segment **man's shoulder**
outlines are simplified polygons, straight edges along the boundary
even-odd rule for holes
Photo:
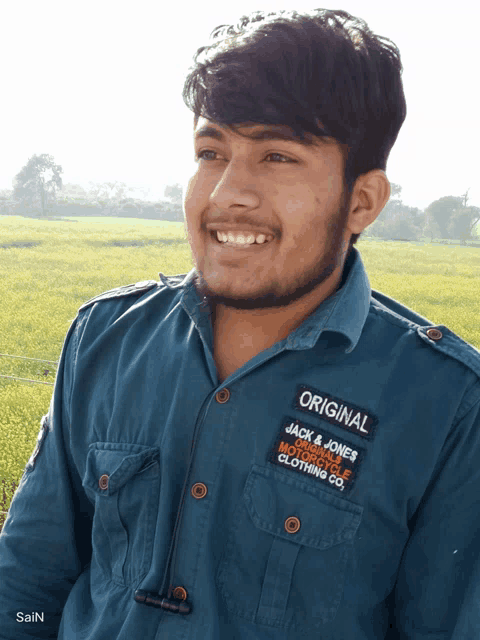
[[[471,370],[480,378],[480,351],[471,344],[467,342],[443,324],[436,324],[394,299],[380,292],[372,290],[371,303],[371,308],[375,313],[394,325],[401,327],[416,334],[422,342],[418,344],[426,344],[436,352],[460,362]]]
[[[136,299],[153,290],[157,291],[161,289],[177,287],[184,279],[186,274],[175,275],[171,276],[166,276],[160,274],[160,281],[152,280],[146,280],[131,284],[120,286],[97,295],[84,303],[78,310],[79,314],[97,303],[115,300],[122,300],[126,298],[131,298],[133,304]]]

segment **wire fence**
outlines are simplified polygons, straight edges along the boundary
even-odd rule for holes
[[[15,355],[7,354],[0,354],[0,358],[2,357],[33,361],[37,362],[41,362],[54,365],[58,365],[58,361],[52,361]],[[0,378],[4,378],[16,380],[24,382],[30,382],[47,385],[54,386],[54,383],[37,380],[2,374],[0,374]],[[50,373],[50,369],[44,369],[43,375],[46,376]]]
[[[0,353],[0,358],[9,358],[44,363],[56,366],[58,365],[58,361],[53,361],[10,354]],[[38,380],[3,374],[0,374],[0,378],[3,378],[15,380],[23,382],[31,382],[39,384],[54,386],[54,383]],[[4,481],[0,481],[0,506],[6,506],[6,497]],[[0,532],[1,532],[7,516],[8,512],[0,508]],[[55,373],[55,369],[44,369],[42,374],[37,374],[46,376]],[[15,483],[12,486],[13,491],[16,487]]]

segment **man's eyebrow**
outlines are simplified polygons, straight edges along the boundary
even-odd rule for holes
[[[253,132],[249,134],[238,133],[243,137],[256,141],[275,140],[279,140],[293,142],[300,144],[307,147],[313,147],[319,144],[312,137],[306,136],[303,139],[293,131],[286,129],[281,130],[277,129],[269,128]],[[209,137],[222,142],[226,142],[226,136],[221,130],[209,125],[206,125],[195,132],[195,139]]]

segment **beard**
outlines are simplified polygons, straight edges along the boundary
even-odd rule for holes
[[[344,190],[339,208],[328,226],[328,236],[325,243],[326,251],[321,260],[298,275],[294,281],[290,283],[276,281],[267,285],[264,291],[260,290],[255,296],[234,296],[227,293],[220,294],[211,289],[201,273],[197,272],[195,279],[195,286],[199,295],[203,297],[204,303],[209,304],[212,309],[218,304],[239,310],[252,310],[285,307],[298,300],[311,292],[329,278],[343,260],[350,247],[343,250],[343,236],[346,226],[350,205],[351,195]]]

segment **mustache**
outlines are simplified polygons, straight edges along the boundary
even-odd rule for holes
[[[208,224],[220,224],[225,225],[232,224],[236,226],[244,225],[249,228],[265,230],[267,228],[272,230],[272,233],[279,234],[281,229],[267,222],[263,222],[256,217],[246,214],[239,214],[225,213],[219,212],[218,214],[205,220],[202,225],[202,226],[205,231]]]

